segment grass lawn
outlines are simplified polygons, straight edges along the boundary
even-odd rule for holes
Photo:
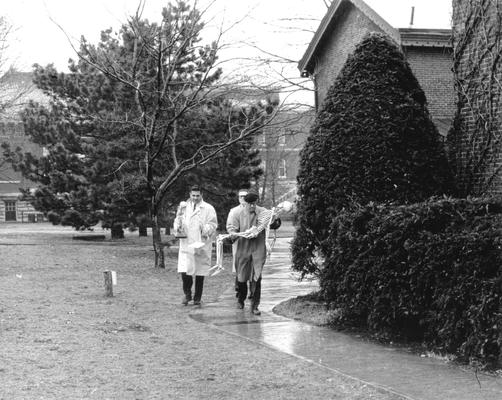
[[[96,242],[72,241],[73,231],[44,224],[20,225],[0,225],[0,399],[275,399],[387,399],[386,395],[307,362],[235,336],[215,330],[188,317],[191,306],[181,306],[181,281],[176,271],[176,253],[173,248],[167,255],[168,268],[164,270],[154,269],[151,237],[139,238],[136,233],[128,233],[124,240]],[[225,272],[206,280],[203,302],[214,302],[223,291],[231,289],[233,280],[227,256]],[[117,270],[118,284],[114,287],[115,297],[106,298],[103,285],[103,270]]]

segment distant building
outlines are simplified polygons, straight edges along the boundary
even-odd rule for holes
[[[281,109],[271,122],[256,135],[254,148],[259,150],[259,156],[262,162],[263,174],[255,184],[259,191],[261,203],[267,206],[272,206],[284,200],[294,200],[296,193],[296,178],[300,162],[299,154],[306,140],[311,125],[315,116],[312,109],[299,110],[297,109],[289,111],[285,109]],[[273,104],[280,104],[280,88],[274,87],[269,87],[265,90],[254,87],[237,87],[224,91],[224,97],[232,100],[233,104],[241,106],[261,102],[268,100]]]
[[[43,99],[41,92],[34,88],[31,73],[16,72],[10,71],[0,79],[0,103],[5,107],[0,114],[0,143],[9,143],[12,149],[19,147],[26,152],[31,152],[35,155],[42,155],[42,148],[29,141],[25,134],[23,124],[19,116],[19,112],[30,99],[39,100]],[[24,178],[20,173],[13,170],[10,164],[4,161],[0,153],[0,222],[33,222],[41,220],[43,216],[35,210],[31,204],[20,200],[20,188],[27,189],[33,188],[35,184]]]
[[[365,3],[361,0],[334,0],[320,24],[298,66],[303,76],[311,76],[314,80],[316,108],[322,103],[329,89],[349,56],[366,35],[371,32],[385,33],[400,45],[415,75],[426,95],[430,114],[441,135],[445,137],[451,125],[456,109],[456,94],[454,90],[454,80],[452,70],[452,58],[451,29],[414,29],[408,28],[398,29],[393,27]]]
[[[300,160],[299,154],[304,145],[315,116],[313,110],[284,112],[278,115],[271,124],[264,129],[261,135],[257,136],[257,146],[260,151],[264,173],[259,184],[262,192],[261,200],[267,206],[275,205],[284,200],[293,201],[296,195],[296,181]]]

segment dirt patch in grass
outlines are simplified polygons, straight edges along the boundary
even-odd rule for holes
[[[167,253],[167,269],[154,269],[151,237],[141,238],[134,234],[127,234],[125,239],[117,241],[106,240],[98,243],[71,240],[74,232],[34,225],[38,232],[32,233],[28,227],[9,230],[7,225],[0,228],[0,399],[10,400],[25,399],[309,399],[390,399],[389,395],[310,363],[215,329],[188,318],[192,306],[181,306],[181,281],[176,271],[177,254],[173,248]],[[234,285],[228,256],[225,272],[206,280],[202,302],[216,302],[221,294]],[[117,271],[117,284],[114,288],[114,297],[105,297],[103,270]]]
[[[327,306],[319,297],[316,293],[310,294],[289,299],[277,305],[273,308],[273,312],[277,314],[291,319],[298,320],[314,325],[321,326],[329,325],[329,311]]]

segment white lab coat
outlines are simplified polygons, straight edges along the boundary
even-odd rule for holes
[[[212,244],[215,236],[217,225],[217,217],[214,207],[203,201],[196,205],[195,210],[193,201],[188,200],[184,215],[181,217],[177,216],[174,222],[174,229],[177,230],[181,225],[188,236],[179,240],[178,272],[184,272],[190,275],[198,275],[205,276],[209,275],[209,269],[211,266]],[[203,246],[194,248],[192,245],[198,243]]]

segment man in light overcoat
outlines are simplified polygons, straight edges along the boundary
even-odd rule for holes
[[[204,277],[209,275],[209,269],[211,266],[212,246],[212,242],[215,236],[217,225],[217,217],[216,212],[213,206],[203,200],[200,186],[193,186],[190,190],[190,197],[186,202],[186,206],[184,209],[180,208],[174,222],[174,227],[175,231],[185,231],[186,238],[180,238],[179,246],[178,271],[181,274],[184,296],[181,304],[187,305],[193,299],[194,305],[200,305],[203,289]],[[195,277],[195,290],[192,298],[192,289],[194,277]]]

